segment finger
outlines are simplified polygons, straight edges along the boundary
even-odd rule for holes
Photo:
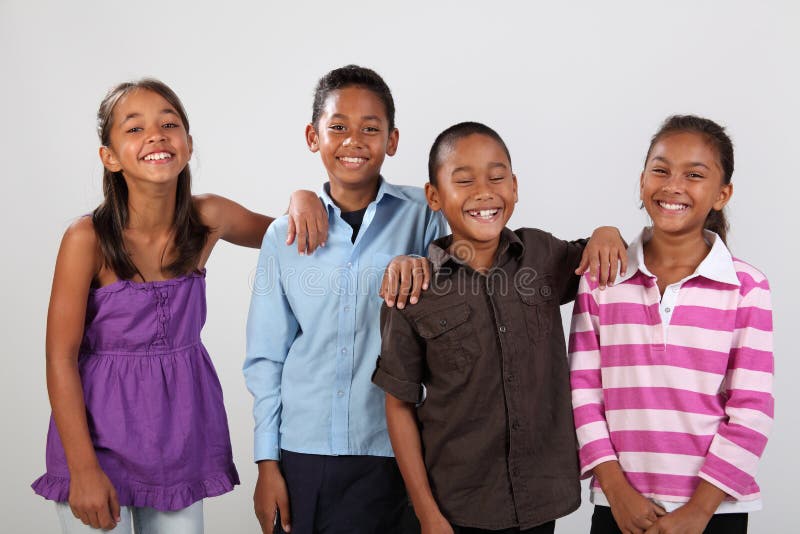
[[[101,508],[97,511],[98,524],[100,528],[107,530],[111,529],[116,525],[116,521],[114,521],[110,508],[110,503],[107,502],[106,505]]]
[[[609,257],[609,270],[608,285],[613,285],[616,279],[619,266],[619,254],[616,252],[612,252]]]
[[[308,252],[312,253],[320,246],[319,239],[319,234],[316,227],[316,223],[313,221],[309,221],[308,232]]]
[[[620,272],[623,276],[626,274],[628,265],[627,259],[627,251],[624,249],[622,249],[619,254],[621,267],[620,265]]]
[[[286,243],[287,245],[291,245],[294,242],[296,234],[295,223],[293,217],[290,215],[288,218],[288,223]]]
[[[584,274],[589,266],[589,261],[587,256],[585,252],[583,253],[579,266],[576,268],[575,273],[576,275],[580,275]]]
[[[90,523],[89,523],[93,528],[97,529],[101,528],[101,524],[102,525],[100,520],[98,511],[93,511],[88,514],[88,516]]]
[[[430,282],[431,275],[429,262],[424,258],[422,259],[423,273],[423,282],[422,286],[423,290],[427,290],[429,286]]]
[[[111,514],[115,522],[117,523],[121,521],[121,517],[120,512],[121,512],[117,494],[116,495],[116,491],[112,490],[109,501]]]
[[[291,529],[291,516],[289,506],[289,501],[287,493],[284,488],[283,491],[278,494],[277,501],[279,512],[279,517],[283,530],[288,533]]]
[[[299,224],[298,223],[296,235],[297,243],[297,249],[299,254],[302,255],[306,254],[307,250],[307,228]]]
[[[400,282],[397,300],[397,306],[399,309],[403,309],[408,299],[412,284],[412,268],[408,261],[403,261],[400,268]]]
[[[600,274],[599,272],[600,281],[599,279],[601,289],[605,289],[609,278],[609,254],[607,250],[603,250],[600,254]]]
[[[659,505],[654,504],[654,508],[655,512],[658,517],[661,517],[667,514],[667,512],[664,508]]]
[[[383,297],[388,307],[393,307],[396,301],[397,289],[399,275],[398,274],[398,268],[396,262],[392,261],[388,266],[384,275],[383,286]]]
[[[410,298],[409,300],[410,304],[415,304],[418,302],[422,289],[424,277],[423,269],[418,260],[415,260],[412,270],[412,276],[410,292]]]
[[[323,207],[323,208],[318,214],[316,218],[316,223],[317,229],[320,235],[320,239],[321,243],[320,246],[324,247],[327,241],[329,229],[327,214],[327,210]]]
[[[599,268],[599,260],[596,256],[589,259],[589,263],[590,279],[594,282],[598,282]]]

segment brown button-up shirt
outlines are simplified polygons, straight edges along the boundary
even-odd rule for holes
[[[503,230],[494,267],[484,276],[447,254],[453,236],[435,241],[428,250],[433,272],[430,286],[417,304],[401,309],[384,307],[381,312],[382,350],[372,382],[402,401],[419,404],[417,411],[427,470],[433,494],[444,516],[455,525],[488,529],[529,528],[568,514],[580,505],[579,473],[570,397],[567,357],[559,305],[575,299],[579,277],[574,274],[586,241],[566,242],[536,229]]]

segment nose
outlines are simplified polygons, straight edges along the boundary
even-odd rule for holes
[[[671,173],[664,181],[662,185],[662,191],[669,193],[679,193],[683,191],[684,187],[684,182],[682,178],[678,173]]]
[[[349,147],[351,146],[360,147],[363,143],[360,130],[354,130],[347,136],[343,142],[343,146]]]
[[[165,139],[166,135],[163,129],[158,125],[150,127],[147,131],[147,142],[152,143],[160,141]]]

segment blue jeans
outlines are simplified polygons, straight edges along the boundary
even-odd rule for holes
[[[172,512],[164,512],[145,507],[132,507],[122,506],[120,512],[121,520],[113,530],[107,531],[93,528],[85,524],[74,516],[68,503],[55,503],[61,527],[62,534],[96,534],[100,532],[110,532],[117,534],[203,534],[203,506],[202,501],[198,501],[186,508]]]

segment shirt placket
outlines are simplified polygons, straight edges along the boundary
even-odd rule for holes
[[[150,348],[153,349],[162,349],[167,347],[167,331],[170,318],[169,299],[169,294],[166,287],[152,287],[152,296],[156,302],[156,333]]]
[[[341,268],[339,274],[338,330],[337,337],[335,375],[332,404],[332,450],[334,454],[349,454],[349,408],[354,362],[355,324],[355,311],[357,288],[357,277],[358,259],[351,257]]]

